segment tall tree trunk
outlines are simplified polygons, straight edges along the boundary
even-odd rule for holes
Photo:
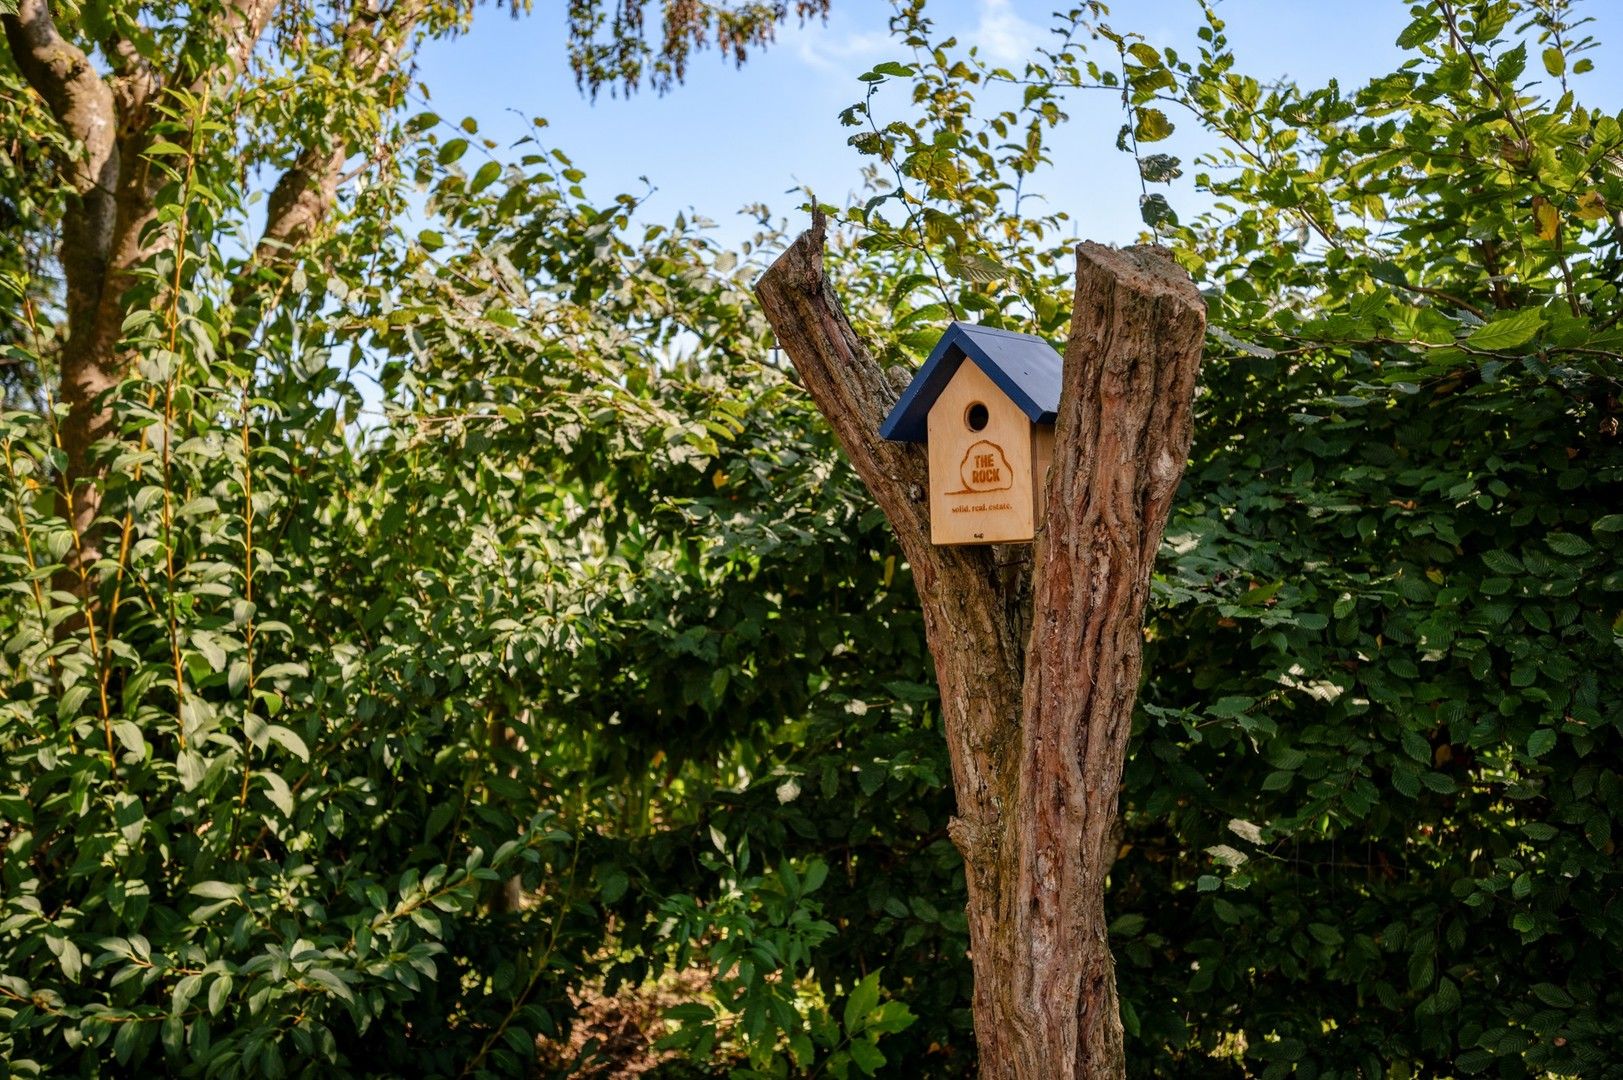
[[[99,520],[103,478],[93,456],[97,443],[113,434],[114,415],[105,395],[126,377],[133,358],[119,347],[132,271],[167,241],[147,229],[156,216],[160,174],[144,160],[155,114],[150,106],[165,92],[164,81],[128,41],[110,41],[104,48],[113,69],[104,78],[83,50],[59,32],[47,0],[18,0],[16,14],[0,16],[9,48],[26,80],[43,97],[64,133],[83,149],[63,163],[73,192],[63,214],[61,260],[66,286],[67,332],[59,358],[61,374],[60,403],[68,408],[58,436],[67,461],[57,508],[79,538],[56,577],[55,587],[89,601],[97,583],[91,569],[101,556]],[[305,147],[271,192],[264,234],[250,265],[242,270],[231,300],[247,310],[234,326],[233,343],[247,340],[259,316],[257,267],[283,268],[333,209],[348,148],[322,141]],[[229,0],[201,18],[171,66],[175,82],[195,95],[238,77],[244,70],[281,0]],[[425,9],[426,0],[399,0],[387,9],[372,0],[356,0],[343,33],[343,63],[356,79],[371,82],[388,71]]]
[[[965,861],[977,1040],[983,1078],[1122,1077],[1123,1043],[1103,900],[1106,875],[1113,859],[1118,793],[1141,667],[1142,621],[1153,564],[1190,447],[1192,402],[1205,328],[1204,303],[1186,274],[1159,248],[1113,249],[1086,242],[1077,248],[1077,282],[1045,516],[1032,547],[934,547],[929,540],[926,454],[921,446],[881,441],[877,428],[898,394],[853,332],[822,270],[824,227],[821,216],[762,277],[756,291],[780,342],[859,474],[892,523],[914,575],[940,690],[958,808],[949,830]]]
[[[45,0],[20,0],[15,14],[0,18],[18,69],[41,96],[66,134],[80,144],[81,152],[65,164],[71,191],[63,218],[61,258],[65,281],[68,334],[62,351],[60,401],[69,408],[60,439],[68,460],[68,479],[59,498],[60,510],[81,537],[89,537],[100,501],[94,486],[82,483],[90,475],[89,448],[110,430],[111,416],[96,406],[98,397],[117,382],[120,373],[111,355],[119,324],[108,325],[103,314],[118,224],[122,174],[116,101],[112,86],[97,73],[86,54],[60,35]],[[68,555],[74,572],[57,587],[76,588],[79,564],[95,561],[94,543]]]

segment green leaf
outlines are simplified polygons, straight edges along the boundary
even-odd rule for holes
[[[1421,13],[1400,34],[1396,41],[1399,48],[1408,50],[1431,40],[1442,29],[1440,21],[1428,13]],[[1416,11],[1424,11],[1417,8]]]
[[[128,1064],[140,1041],[142,1025],[132,1018],[118,1024],[114,1042],[114,1056],[119,1064]]]
[[[1153,229],[1174,226],[1178,223],[1178,219],[1165,196],[1159,193],[1141,194],[1140,201],[1141,217],[1144,223]]]
[[[1559,555],[1570,557],[1578,557],[1589,554],[1593,549],[1592,545],[1587,541],[1573,534],[1558,532],[1552,532],[1546,536],[1546,544]]]
[[[208,1009],[211,1016],[218,1016],[224,1008],[227,1001],[233,985],[233,978],[228,974],[224,974],[217,977],[210,985],[207,997]]]
[[[250,667],[245,659],[232,660],[229,665],[227,673],[227,685],[229,693],[233,696],[239,695],[248,682]]]
[[[979,284],[991,283],[1004,279],[1008,274],[1007,268],[997,261],[982,255],[969,253],[958,255],[949,255],[942,261],[948,273],[957,279]]]
[[[502,175],[502,165],[496,161],[490,161],[481,166],[470,183],[469,190],[474,193],[481,191],[497,180]]]
[[[347,1002],[354,1002],[354,996],[347,984],[332,970],[318,967],[311,967],[304,972],[305,976],[322,985],[336,996]]]
[[[1320,922],[1309,923],[1309,933],[1319,942],[1328,946],[1338,946],[1344,944],[1344,937],[1336,928],[1328,924]]]
[[[1295,774],[1288,770],[1274,770],[1265,777],[1261,787],[1263,791],[1276,791],[1288,789],[1293,782]]]
[[[147,745],[142,732],[138,725],[131,721],[125,720],[119,720],[112,723],[112,729],[120,744],[131,753],[139,757],[144,756]]]
[[[873,1076],[886,1062],[886,1058],[874,1043],[865,1039],[853,1040],[848,1048],[853,1061],[865,1076]]]
[[[1149,183],[1169,183],[1183,175],[1180,158],[1167,154],[1150,154],[1143,157],[1138,161],[1141,178]]]
[[[606,904],[612,904],[619,900],[626,892],[629,885],[629,879],[623,871],[616,867],[609,867],[605,869],[601,868],[598,877],[599,899]]]
[[[1575,1005],[1575,1000],[1566,990],[1552,983],[1543,982],[1535,984],[1532,988],[1534,994],[1546,1004],[1556,1008],[1566,1009],[1571,1008]]]
[[[1526,343],[1535,337],[1543,326],[1544,318],[1542,310],[1537,308],[1527,308],[1499,317],[1476,328],[1465,340],[1472,348],[1495,351],[1509,350]]]
[[[1416,761],[1429,765],[1432,760],[1432,750],[1427,740],[1416,731],[1405,728],[1401,734],[1401,740],[1405,753]]]
[[[1161,64],[1161,53],[1153,47],[1143,42],[1135,42],[1127,47],[1127,52],[1142,64],[1148,67],[1155,67]]]
[[[180,751],[176,759],[176,770],[184,790],[190,791],[196,788],[202,781],[205,769],[203,759],[194,751],[189,749]]]
[[[1509,22],[1512,12],[1509,0],[1487,0],[1477,6],[1474,24],[1471,29],[1471,37],[1476,44],[1485,45],[1493,41]]]
[[[1148,920],[1143,915],[1130,913],[1118,917],[1109,925],[1109,932],[1112,937],[1126,939],[1135,937],[1142,932]]]
[[[880,990],[879,983],[880,970],[876,969],[860,981],[852,990],[843,1009],[842,1022],[847,1035],[852,1035],[861,1030],[862,1023],[878,1003]]]
[[[1220,698],[1208,707],[1206,711],[1209,715],[1225,718],[1231,718],[1243,715],[1255,706],[1256,701],[1255,697],[1240,695],[1229,695]]]
[[[665,1016],[669,1019],[684,1023],[709,1022],[715,1020],[715,1012],[710,1006],[697,1002],[686,1002],[673,1006],[665,1011]]]
[[[262,770],[253,774],[265,781],[265,795],[274,806],[286,817],[291,817],[293,813],[294,801],[290,787],[280,774],[267,770]]]
[[[1139,108],[1136,112],[1136,124],[1134,130],[1134,137],[1140,143],[1151,143],[1164,140],[1174,132],[1174,126],[1162,110],[1154,108]]]
[[[302,761],[309,761],[309,751],[303,739],[295,732],[285,726],[272,724],[267,727],[266,733],[270,741],[281,746]]]
[[[1557,742],[1557,733],[1551,728],[1538,728],[1530,734],[1527,741],[1527,752],[1531,757],[1538,758],[1550,752],[1555,746]]]
[[[1566,71],[1566,58],[1562,51],[1554,46],[1543,49],[1542,58],[1545,69],[1551,76],[1561,77]]]
[[[184,1052],[186,1026],[184,1018],[178,1015],[172,1014],[165,1018],[161,1026],[160,1037],[166,1055],[173,1060],[178,1060]]]
[[[1457,985],[1449,978],[1443,978],[1438,981],[1437,989],[1417,1005],[1417,1012],[1422,1016],[1444,1015],[1454,1012],[1459,1008],[1461,1000]]]

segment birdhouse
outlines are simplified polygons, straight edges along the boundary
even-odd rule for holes
[[[1052,455],[1054,427],[1062,382],[1062,358],[1047,342],[1030,335],[954,321],[882,424],[879,435],[892,441],[927,442],[932,543],[939,545],[1031,542],[1043,507],[1046,472]]]

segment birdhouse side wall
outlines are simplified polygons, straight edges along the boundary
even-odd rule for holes
[[[1050,424],[1033,425],[1032,439],[1033,443],[1033,489],[1034,521],[1041,521],[1044,517],[1046,505],[1047,473],[1053,457],[1055,427]]]
[[[966,360],[934,403],[928,415],[928,443],[932,542],[941,545],[1031,541],[1034,535],[1035,488],[1033,474],[1034,424],[972,360]],[[977,430],[972,424],[972,409],[978,405],[985,407],[985,424]]]

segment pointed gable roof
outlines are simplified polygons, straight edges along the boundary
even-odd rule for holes
[[[928,412],[966,358],[973,361],[1034,423],[1054,423],[1062,384],[1062,358],[1046,341],[1031,335],[954,321],[881,425],[879,434],[887,440],[915,442],[926,441]]]

